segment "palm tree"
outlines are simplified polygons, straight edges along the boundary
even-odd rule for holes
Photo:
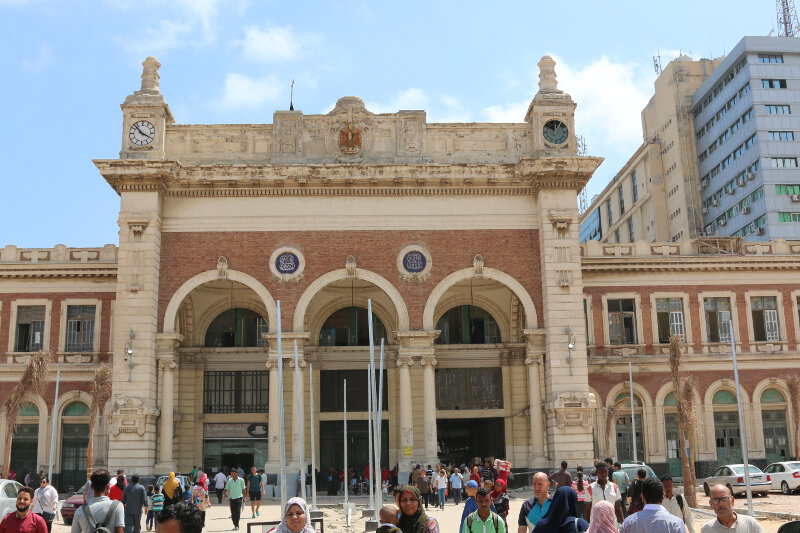
[[[18,384],[13,388],[11,393],[2,404],[2,408],[6,416],[6,433],[3,464],[2,477],[8,479],[11,457],[11,446],[20,406],[28,400],[36,396],[41,396],[46,383],[52,358],[50,351],[46,350],[31,354]]]
[[[676,402],[679,428],[679,448],[684,489],[684,496],[691,507],[696,507],[696,482],[694,462],[690,462],[687,448],[692,445],[686,441],[686,435],[691,433],[696,421],[693,409],[691,380],[683,374],[682,365],[682,350],[680,338],[676,335],[672,335],[670,339],[669,362],[672,374],[673,390]],[[691,454],[693,458],[695,454]]]
[[[790,398],[792,414],[792,418],[794,422],[795,434],[795,458],[800,457],[800,375],[794,374],[787,379],[787,386]]]
[[[111,396],[112,390],[112,370],[110,366],[103,365],[98,368],[93,377],[91,391],[90,390],[91,399],[89,411],[89,439],[87,449],[87,480],[90,477],[93,470],[93,440],[94,428],[99,416],[102,416],[105,404]]]

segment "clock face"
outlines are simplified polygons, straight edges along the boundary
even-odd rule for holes
[[[546,141],[557,146],[563,144],[567,141],[569,133],[567,126],[563,122],[556,120],[549,120],[544,126],[543,131],[543,135]]]
[[[129,131],[129,137],[132,143],[137,146],[143,146],[148,145],[153,142],[155,135],[155,127],[150,123],[146,121],[139,121],[132,125]]]

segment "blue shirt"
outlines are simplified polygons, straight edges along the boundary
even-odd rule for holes
[[[450,477],[450,482],[453,489],[458,489],[462,488],[462,479],[459,474],[457,474],[453,473]]]
[[[518,525],[527,527],[529,531],[532,531],[541,518],[545,515],[550,506],[551,502],[549,498],[542,505],[535,496],[523,502],[518,521]]]

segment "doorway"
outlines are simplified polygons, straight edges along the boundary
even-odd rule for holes
[[[320,463],[318,467],[319,472],[327,473],[332,466],[337,473],[344,467],[344,421],[321,421],[319,425],[320,429]],[[363,477],[368,468],[369,462],[369,451],[368,420],[347,421],[347,441],[348,467],[354,467],[359,477]],[[388,420],[383,420],[381,432],[381,468],[389,466],[389,424]],[[322,488],[327,489],[328,483],[327,475],[320,477],[320,481],[325,484]],[[337,476],[334,481],[338,488],[339,481]]]
[[[505,443],[504,418],[499,417],[495,418],[483,418],[437,419],[437,434],[439,451],[438,456],[441,462],[447,464],[454,463],[458,465],[470,463],[476,457],[483,459],[489,457],[504,458],[506,454]]]
[[[742,456],[738,416],[737,412],[733,411],[726,412],[714,412],[714,420],[717,460],[718,464],[742,464]]]

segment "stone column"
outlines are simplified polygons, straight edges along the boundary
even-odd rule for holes
[[[297,470],[299,467],[301,442],[300,441],[300,413],[303,413],[303,423],[307,423],[308,414],[304,408],[305,401],[304,378],[304,373],[307,367],[301,348],[298,345],[298,360],[300,368],[299,377],[299,389],[301,393],[299,401],[297,395],[297,388],[295,376],[295,363],[293,355],[289,362],[289,378],[291,382],[292,406],[292,447],[291,462]],[[305,430],[304,440],[309,439],[309,432]]]
[[[411,399],[411,389],[410,368],[413,364],[413,358],[409,356],[402,356],[397,358],[396,364],[397,364],[399,376],[399,394],[400,400],[398,403],[399,411],[400,433],[399,471],[401,476],[405,473],[406,477],[411,470],[411,464],[413,460],[413,423]]]
[[[160,411],[158,431],[158,462],[155,466],[155,471],[175,471],[176,465],[173,456],[174,426],[174,409],[175,405],[174,398],[174,373],[177,368],[177,356],[175,352],[183,337],[178,334],[156,334],[156,355],[160,372],[161,386],[159,397],[160,401],[159,407]]]
[[[436,411],[435,376],[435,367],[437,363],[435,356],[423,356],[420,361],[420,365],[423,367],[424,403],[424,418],[425,444],[423,464],[429,464],[434,465],[439,462],[438,455],[438,445]]]
[[[541,355],[528,355],[525,360],[528,370],[529,397],[530,415],[531,447],[531,467],[546,466],[546,459],[544,451],[545,433],[543,422],[544,419],[543,414],[541,392],[540,371]]]

